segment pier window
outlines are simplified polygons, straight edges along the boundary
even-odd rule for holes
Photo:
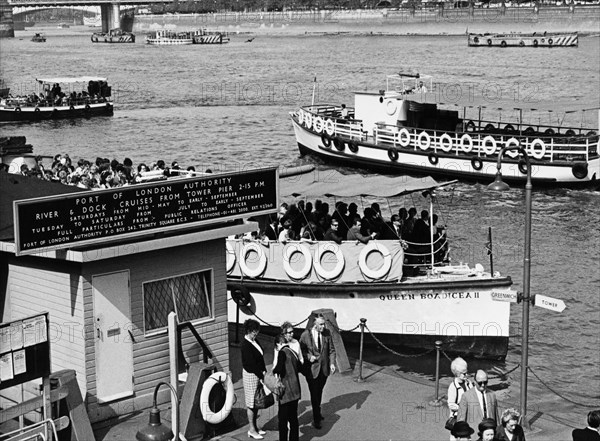
[[[213,306],[212,271],[208,270],[160,280],[151,281],[143,284],[144,313],[144,328],[146,333],[163,329],[167,327],[168,314],[172,311],[176,312],[179,322],[194,321],[213,318]]]

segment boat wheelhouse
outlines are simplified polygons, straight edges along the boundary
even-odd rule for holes
[[[430,175],[434,177],[489,182],[496,176],[498,155],[504,146],[522,146],[531,160],[533,183],[544,186],[585,187],[597,188],[600,184],[600,165],[598,128],[586,122],[584,117],[598,117],[598,103],[586,105],[555,102],[546,104],[536,103],[520,107],[511,102],[503,111],[495,101],[469,96],[465,99],[441,99],[449,94],[428,76],[396,74],[388,76],[388,88],[374,92],[355,92],[354,108],[347,108],[343,105],[315,104],[304,106],[290,114],[300,153],[315,155],[328,162],[389,173]],[[525,160],[512,150],[502,162],[502,174],[507,181],[525,182],[527,173]],[[579,125],[564,123],[565,119],[556,116],[571,117],[576,114],[581,116]],[[400,88],[389,87],[392,82],[399,82]]]
[[[366,318],[371,332],[385,345],[415,349],[433,348],[435,340],[441,340],[450,352],[484,358],[503,359],[507,355],[509,332],[510,303],[494,301],[495,293],[510,293],[511,278],[486,271],[480,263],[471,267],[467,264],[452,265],[439,253],[446,245],[446,235],[435,237],[434,230],[430,228],[431,242],[426,244],[415,244],[401,240],[372,240],[365,244],[358,241],[290,241],[286,242],[240,239],[227,239],[227,286],[232,300],[228,312],[230,322],[241,323],[248,318],[258,318],[262,324],[277,327],[286,321],[301,325],[312,311],[320,308],[333,309],[339,329],[354,331],[344,333],[344,340],[359,339],[360,333],[357,329],[361,318]],[[378,175],[345,175],[333,170],[317,170],[313,173],[280,180],[280,195],[284,201],[316,195],[321,198],[341,199],[351,197],[374,196],[383,200],[402,195],[423,196],[433,219],[433,199],[440,184],[430,178],[393,177]],[[470,323],[480,324],[468,329]]]
[[[110,30],[106,33],[101,32],[93,33],[91,37],[91,41],[95,43],[101,42],[108,43],[135,43],[135,35],[130,32],[126,32],[118,28]]]
[[[545,32],[541,33],[534,32],[534,33],[485,34],[468,33],[468,46],[501,47],[578,47],[578,33],[549,33]]]
[[[8,97],[0,100],[0,122],[36,121],[51,119],[61,119],[100,116],[113,116],[113,104],[111,88],[104,77],[89,77],[67,77],[41,78],[36,80],[37,88],[39,93],[33,93],[29,95],[16,97]]]

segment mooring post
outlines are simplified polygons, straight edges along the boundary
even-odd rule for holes
[[[358,376],[356,380],[358,382],[363,382],[364,380],[362,376],[363,351],[364,337],[364,332],[365,326],[367,319],[365,318],[361,318],[360,321],[360,326],[361,334],[360,338],[359,357],[359,369]]]
[[[435,388],[435,399],[429,405],[436,406],[441,406],[442,402],[439,396],[439,374],[440,358],[440,354],[442,343],[442,341],[435,341],[436,355],[436,359]]]

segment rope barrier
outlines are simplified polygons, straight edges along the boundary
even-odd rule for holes
[[[381,342],[368,327],[365,323],[365,327],[371,336],[378,344],[389,352],[393,354],[398,356],[410,358],[414,358],[422,356],[430,353],[436,350],[435,349],[435,348],[419,354],[403,354],[393,350],[388,347]]]
[[[360,324],[351,329],[347,330],[342,329],[337,326],[328,319],[326,319],[326,322],[333,328],[337,331],[340,332],[352,332],[360,327]]]
[[[531,367],[528,367],[529,370],[540,383],[553,393],[559,397],[573,404],[584,407],[589,408],[597,408],[597,404],[593,405],[585,404],[574,401],[557,392],[547,384],[535,373]]]
[[[278,327],[281,325],[277,325],[269,323],[264,320],[254,313],[252,315],[258,320],[264,324],[268,326],[274,327]],[[308,317],[300,322],[296,323],[297,324],[292,324],[293,327],[297,327],[301,325],[309,320],[310,316],[308,316]]]

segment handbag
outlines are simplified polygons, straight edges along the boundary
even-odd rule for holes
[[[285,393],[285,386],[282,382],[279,376],[270,372],[265,375],[264,379],[264,383],[267,388],[274,394],[280,397]]]
[[[448,418],[445,424],[445,429],[449,430],[450,431],[452,430],[454,426],[457,421],[457,416],[458,415],[454,414]]]
[[[271,407],[274,403],[274,397],[272,393],[268,394],[265,393],[263,385],[259,383],[255,392],[254,399],[254,409],[265,409]]]

